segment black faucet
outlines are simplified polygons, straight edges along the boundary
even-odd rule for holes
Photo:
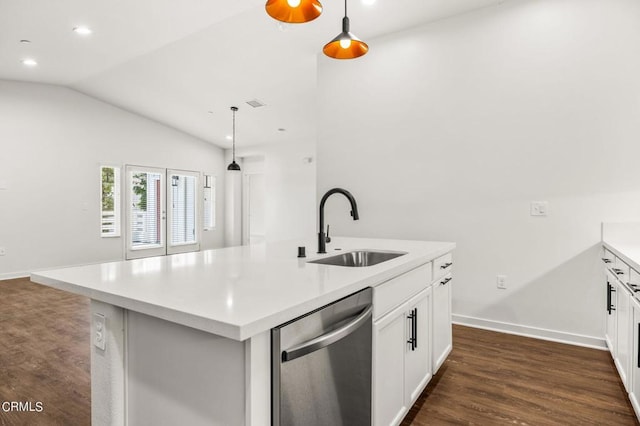
[[[319,209],[319,222],[318,245],[318,253],[322,254],[326,253],[326,242],[328,242],[324,232],[324,205],[329,196],[336,193],[343,194],[349,201],[351,205],[351,215],[354,220],[359,220],[359,218],[356,200],[350,192],[341,188],[333,188],[326,193],[321,199]]]

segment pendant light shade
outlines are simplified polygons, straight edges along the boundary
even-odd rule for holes
[[[273,18],[279,21],[290,23],[303,23],[311,21],[317,18],[322,12],[322,4],[317,0],[268,0],[265,6],[266,12]]]
[[[239,171],[241,170],[240,166],[236,163],[235,158],[235,114],[237,110],[238,112],[238,108],[234,106],[233,105],[230,109],[232,110],[233,118],[233,129],[232,150],[232,163],[230,163],[227,169],[229,171]]]
[[[353,59],[365,55],[368,51],[368,45],[350,32],[350,22],[347,13],[347,0],[345,0],[345,15],[342,21],[342,32],[332,40],[324,46],[323,50],[324,54],[332,58],[339,59]]]

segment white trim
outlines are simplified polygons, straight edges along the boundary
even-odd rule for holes
[[[516,324],[509,323],[454,314],[452,323],[466,326],[510,334],[550,341],[602,350],[608,350],[604,338],[583,335]]]
[[[8,280],[20,278],[27,278],[30,276],[30,272],[16,272],[12,273],[6,273],[0,274],[0,281],[4,280]]]
[[[91,265],[102,263],[115,262],[123,260],[117,257],[116,259],[110,259],[71,265],[51,266],[42,268],[38,268],[30,271],[19,271],[8,273],[4,273],[0,274],[0,281],[13,279],[20,278],[29,278],[31,274],[38,272],[51,270],[56,269],[70,268],[75,267],[79,267]]]

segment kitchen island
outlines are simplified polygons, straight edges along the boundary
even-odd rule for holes
[[[324,255],[315,254],[315,239],[237,247],[39,272],[32,275],[32,281],[91,298],[91,333],[92,421],[93,425],[156,424],[183,424],[270,425],[271,383],[270,329],[368,287],[376,287],[451,252],[456,247],[454,243],[335,237]],[[356,249],[404,251],[405,255],[369,267],[347,267],[309,263],[309,261]],[[298,245],[307,247],[308,258],[296,258]]]

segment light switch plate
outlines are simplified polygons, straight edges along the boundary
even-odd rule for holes
[[[497,279],[496,281],[498,290],[499,289],[505,289],[507,288],[506,279],[507,279],[506,275],[497,275]]]
[[[102,350],[106,350],[106,319],[104,315],[98,313],[94,313],[93,318],[93,326],[92,330],[93,336],[93,342],[96,347]]]
[[[548,202],[546,201],[532,201],[531,204],[530,208],[530,212],[531,216],[547,216],[548,214]]]

